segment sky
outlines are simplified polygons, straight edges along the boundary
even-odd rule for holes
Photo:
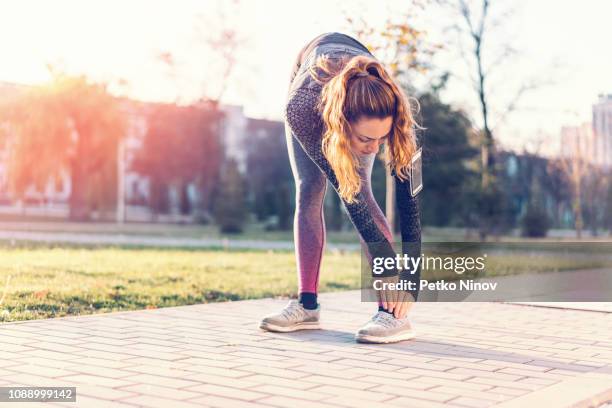
[[[222,102],[244,106],[247,116],[280,120],[291,65],[302,46],[318,34],[331,31],[351,33],[345,16],[364,17],[371,26],[379,26],[390,16],[396,16],[409,5],[409,1],[365,1],[311,0],[307,2],[286,0],[215,1],[70,0],[38,1],[28,0],[0,1],[0,81],[34,84],[49,80],[47,65],[52,64],[70,73],[85,74],[94,80],[109,82],[114,93],[142,100],[189,102],[204,94],[219,94],[220,58],[204,45],[204,40],[218,29],[221,21],[235,28],[243,45],[235,55],[237,62],[222,98]],[[510,43],[519,55],[491,70],[491,105],[501,112],[522,84],[535,81],[539,86],[523,95],[517,108],[502,121],[493,118],[497,136],[504,146],[519,149],[526,147],[554,150],[558,148],[560,126],[590,121],[592,105],[600,93],[612,93],[612,57],[608,42],[612,35],[609,17],[612,13],[612,3],[604,0],[584,0],[577,2],[567,0],[493,1],[493,6],[513,10],[491,26],[491,36],[485,45],[490,62],[500,43]],[[443,101],[468,112],[479,125],[477,102],[469,81],[465,61],[457,54],[457,36],[445,29],[460,20],[446,9],[431,5],[423,10],[412,8],[413,24],[426,33],[429,40],[445,47],[434,59],[435,67],[427,76],[415,77],[415,85],[425,90],[436,73],[447,70],[454,75],[441,95]],[[174,63],[172,67],[159,60],[159,54],[172,53]]]

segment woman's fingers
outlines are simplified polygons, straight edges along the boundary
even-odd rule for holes
[[[409,302],[400,302],[396,308],[395,311],[394,316],[399,319],[405,317],[408,308]]]
[[[397,313],[393,313],[396,318],[401,318],[405,317],[408,311],[410,306],[414,300],[414,297],[407,292],[403,291],[398,293],[398,303],[395,309]]]
[[[395,290],[390,290],[392,291],[388,291],[388,299],[390,299],[390,304],[388,309],[387,310],[392,313],[395,309],[397,305],[396,292]]]
[[[387,311],[388,305],[388,303],[386,297],[386,291],[378,291],[379,296],[382,303],[382,305]]]

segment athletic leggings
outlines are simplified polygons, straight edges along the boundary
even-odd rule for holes
[[[318,289],[320,269],[326,238],[326,233],[323,212],[323,206],[327,183],[325,175],[319,168],[308,156],[292,133],[287,123],[285,123],[286,140],[292,172],[295,180],[296,192],[296,205],[294,219],[294,238],[299,286],[299,293],[318,293]],[[360,156],[361,167],[359,172],[362,182],[362,191],[375,222],[389,242],[393,243],[393,238],[387,220],[374,198],[371,187],[371,174],[376,154]],[[290,82],[291,84],[299,68],[300,54],[292,71]],[[365,242],[358,233],[363,252],[370,258]],[[379,299],[379,305],[383,304]]]

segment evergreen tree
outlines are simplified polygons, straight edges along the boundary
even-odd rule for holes
[[[235,159],[229,159],[224,166],[224,170],[221,175],[216,196],[214,199],[214,213],[215,221],[222,233],[239,233],[243,231],[243,227],[247,219],[248,211],[246,201],[246,188],[244,178],[240,173]]]
[[[474,212],[474,194],[469,193],[475,188],[473,180],[478,175],[468,167],[468,162],[478,157],[478,150],[470,145],[471,124],[469,119],[463,112],[455,110],[450,106],[441,102],[435,94],[427,93],[419,96],[420,114],[417,119],[422,127],[427,128],[422,132],[423,162],[423,188],[421,201],[428,204],[422,206],[423,224],[442,226],[461,223],[460,214]]]

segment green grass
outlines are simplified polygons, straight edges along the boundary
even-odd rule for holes
[[[0,246],[0,322],[13,321],[117,311],[133,310],[266,297],[295,297],[297,278],[294,251],[239,251],[168,249],[143,249],[108,247],[53,246],[35,244],[24,246]],[[564,257],[520,251],[491,257],[487,262],[487,276],[514,274],[528,272],[558,271],[600,267],[610,265],[608,260],[596,257]],[[325,253],[320,276],[320,292],[327,292],[360,288],[360,252],[333,252]]]
[[[239,251],[135,249],[107,248],[52,248],[35,246],[30,248],[0,249],[0,298],[4,296],[0,309],[0,321],[11,321],[115,311],[144,309],[212,302],[279,296],[295,295],[297,278],[294,252],[269,252]],[[355,253],[330,252],[325,255],[322,267],[320,287],[323,292],[359,288],[359,256]]]

